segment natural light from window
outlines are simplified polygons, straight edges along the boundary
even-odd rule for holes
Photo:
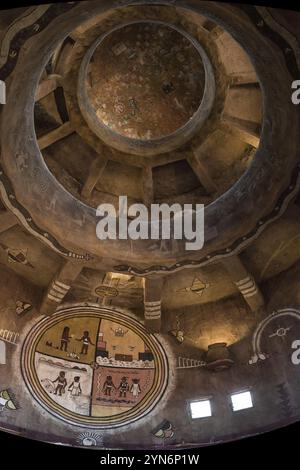
[[[190,402],[190,407],[192,419],[202,418],[206,417],[210,417],[212,414],[211,409],[211,405],[209,400],[202,400],[198,401]]]
[[[233,411],[237,411],[253,407],[252,397],[250,391],[246,391],[244,392],[238,393],[231,395],[231,399],[232,403]]]

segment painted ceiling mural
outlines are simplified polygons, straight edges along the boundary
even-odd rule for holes
[[[27,337],[23,348],[22,367],[24,378],[34,397],[52,414],[70,423],[93,427],[124,425],[144,416],[153,408],[163,395],[168,382],[168,364],[164,351],[156,338],[148,334],[141,324],[119,313],[89,308],[71,308],[37,324]]]
[[[171,449],[199,447],[256,434],[300,420],[300,238],[299,107],[293,106],[290,99],[291,80],[300,79],[300,35],[291,18],[277,22],[275,11],[267,8],[190,0],[133,0],[96,0],[44,5],[0,14],[0,93],[1,101],[0,154],[0,430],[55,444],[113,449]],[[119,197],[127,193],[129,203],[200,203],[205,205],[205,243],[202,252],[185,250],[183,240],[98,240],[96,236],[96,208],[103,202],[112,203],[120,216]],[[235,412],[230,398],[238,392],[247,390],[253,398],[252,406]],[[192,407],[200,402],[209,402],[211,414],[193,416]]]

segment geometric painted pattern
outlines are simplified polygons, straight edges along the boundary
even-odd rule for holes
[[[141,323],[116,310],[94,306],[73,306],[61,310],[50,317],[45,318],[33,327],[27,336],[23,346],[21,362],[23,378],[31,394],[42,407],[57,418],[74,425],[90,428],[100,429],[116,427],[128,424],[147,415],[161,399],[168,384],[168,363],[165,351],[156,337],[147,331]]]

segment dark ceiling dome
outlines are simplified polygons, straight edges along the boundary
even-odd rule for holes
[[[300,275],[299,200],[299,108],[291,103],[292,81],[299,79],[299,16],[266,8],[187,0],[178,5],[168,0],[150,5],[142,1],[66,2],[0,12],[0,78],[6,85],[6,104],[1,105],[0,216],[0,374],[3,379],[0,389],[0,429],[39,440],[73,446],[152,449],[190,447],[231,440],[279,427],[299,419],[300,313],[298,288]],[[121,213],[120,196],[127,196],[128,204],[197,204],[205,204],[205,237],[203,249],[187,251],[186,239],[98,240],[96,208],[102,203],[111,204],[118,217]]]

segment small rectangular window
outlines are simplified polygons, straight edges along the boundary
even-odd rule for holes
[[[203,418],[212,416],[210,400],[198,400],[200,401],[196,401],[190,402],[190,407],[191,415],[192,419]]]
[[[0,104],[6,104],[6,86],[5,81],[4,83],[1,79],[0,82]]]
[[[236,393],[231,395],[231,399],[232,403],[233,411],[237,411],[253,407],[252,397],[250,391],[244,391],[246,392]]]

